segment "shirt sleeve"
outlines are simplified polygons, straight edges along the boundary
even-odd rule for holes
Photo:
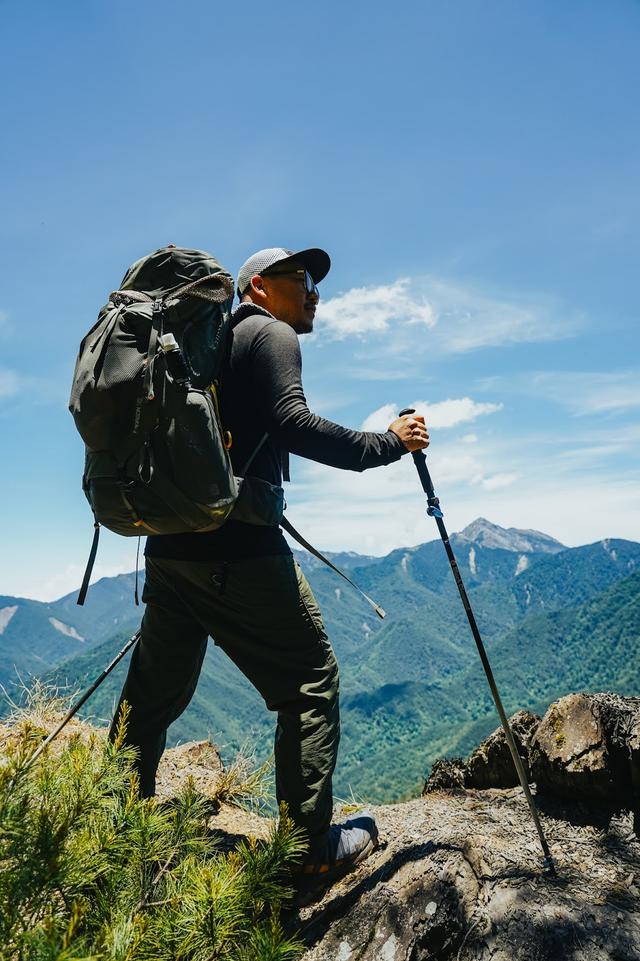
[[[308,407],[301,381],[301,355],[297,334],[287,323],[276,320],[263,326],[253,339],[250,351],[251,374],[261,402],[269,433],[285,449],[292,453],[334,467],[357,471],[384,465],[400,459],[407,450],[398,436],[390,431],[383,433],[354,431],[313,414]]]

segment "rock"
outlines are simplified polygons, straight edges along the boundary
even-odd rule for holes
[[[544,717],[533,741],[531,762],[535,780],[540,790],[575,799],[591,796],[593,800],[606,801],[610,799],[613,788],[613,773],[611,769],[605,730],[597,711],[592,710],[592,698],[579,694],[572,694],[551,705]]]
[[[501,787],[515,787],[519,781],[503,728],[499,727],[471,754],[466,764],[467,770],[466,784],[470,787],[480,788]],[[540,722],[540,717],[522,709],[510,718],[510,727],[527,776],[530,776],[528,756],[530,742]]]
[[[463,790],[466,784],[467,770],[465,761],[461,758],[450,758],[448,759],[439,759],[434,762],[429,776],[426,781],[423,790],[424,795],[435,791],[450,790]]]
[[[528,779],[535,782],[540,795],[570,799],[609,816],[616,811],[629,810],[634,814],[633,829],[640,838],[640,698],[607,693],[567,695],[550,706],[542,720],[527,711],[520,711],[509,720]],[[517,786],[518,780],[502,728],[498,728],[466,759],[455,758],[435,762],[422,792]]]
[[[160,798],[166,798],[175,794],[191,779],[196,790],[205,797],[217,799],[221,777],[224,769],[217,747],[209,741],[189,742],[166,751],[161,758],[157,778],[157,793]]]
[[[515,786],[519,783],[517,774],[504,732],[501,726],[482,742],[466,761],[459,758],[438,760],[433,764],[431,772],[424,786],[423,794],[449,789],[511,787]],[[525,771],[529,776],[529,766],[528,755],[530,743],[540,721],[540,717],[527,711],[522,710],[513,715],[509,722],[519,754],[523,762]]]
[[[573,823],[571,803],[560,802],[544,815],[544,825],[559,872],[555,879],[543,871],[541,850],[521,789],[431,793],[422,799],[372,809],[380,826],[381,847],[354,872],[332,887],[318,904],[304,909],[291,925],[300,932],[306,946],[303,961],[536,961],[640,961],[640,899],[626,884],[629,873],[640,870],[640,846],[625,843],[630,824],[628,815],[615,820],[604,830]]]
[[[638,828],[640,805],[640,698],[604,693],[600,694],[571,694],[552,704],[538,727],[531,744],[530,755],[531,772],[540,793],[599,805],[614,811],[625,809],[633,810],[635,815],[634,828]]]

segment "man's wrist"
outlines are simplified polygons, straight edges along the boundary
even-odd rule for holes
[[[384,435],[390,442],[392,446],[392,450],[397,451],[401,455],[408,453],[408,451],[404,443],[398,435],[393,430],[387,430]]]

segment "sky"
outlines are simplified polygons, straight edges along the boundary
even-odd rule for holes
[[[78,587],[92,536],[91,515],[81,490],[83,447],[66,406],[78,344],[130,262],[168,242],[210,251],[233,273],[251,253],[266,246],[323,247],[332,255],[313,334],[302,339],[304,386],[311,410],[347,426],[384,431],[402,406],[424,411],[431,431],[428,461],[450,532],[481,516],[503,526],[542,530],[572,547],[612,536],[640,540],[640,350],[638,288],[640,240],[640,3],[634,0],[471,0],[389,3],[327,0],[321,4],[144,0],[66,0],[58,4],[0,0],[1,149],[0,156],[0,505],[0,594],[52,599]],[[437,537],[410,456],[393,465],[356,475],[295,458],[286,496],[290,521],[320,548],[378,555]],[[136,541],[104,532],[94,578],[133,569]]]

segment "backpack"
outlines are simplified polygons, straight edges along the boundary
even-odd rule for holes
[[[238,500],[239,484],[233,473],[229,451],[232,440],[223,430],[219,413],[218,394],[219,378],[228,345],[233,287],[232,277],[213,257],[205,252],[168,245],[135,262],[100,312],[96,323],[82,340],[74,372],[69,407],[86,448],[83,488],[94,515],[95,538],[78,601],[83,604],[96,551],[100,525],[125,536],[213,531],[222,525]]]
[[[249,524],[280,525],[303,546],[356,588],[382,618],[385,611],[310,543],[283,516],[284,490],[246,473],[268,434],[264,435],[237,478],[234,474],[229,453],[233,438],[221,426],[219,399],[220,377],[229,346],[234,285],[231,276],[210,254],[169,244],[134,263],[99,314],[97,322],[82,340],[74,372],[69,407],[86,448],[82,486],[94,516],[94,536],[77,603],[84,604],[97,551],[101,525],[123,536],[214,531],[230,516]],[[135,599],[138,604],[137,565]]]

